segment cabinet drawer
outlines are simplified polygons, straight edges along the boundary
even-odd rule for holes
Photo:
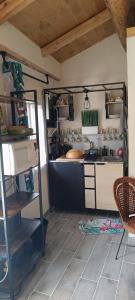
[[[94,176],[94,165],[86,164],[84,164],[84,175],[87,176]]]
[[[95,191],[91,190],[85,190],[85,208],[95,208]]]
[[[85,188],[94,188],[95,186],[94,182],[94,178],[90,177],[85,177]]]

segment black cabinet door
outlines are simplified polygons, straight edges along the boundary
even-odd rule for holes
[[[84,182],[84,177],[83,164],[76,162],[50,162],[49,165],[49,183],[50,203],[51,207],[55,207],[59,209],[72,210],[83,209],[85,206]]]

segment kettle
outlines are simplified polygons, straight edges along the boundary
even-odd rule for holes
[[[123,148],[121,147],[116,150],[116,154],[121,157],[123,157]]]

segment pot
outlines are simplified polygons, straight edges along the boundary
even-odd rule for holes
[[[83,158],[83,154],[80,150],[76,149],[73,149],[69,150],[66,154],[66,158],[69,159],[79,159]]]

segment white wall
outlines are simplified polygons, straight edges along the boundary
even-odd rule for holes
[[[127,53],[128,73],[128,122],[129,150],[129,175],[135,177],[135,36],[133,36],[127,38]]]
[[[62,79],[61,84],[64,84],[66,82],[67,85],[91,84],[104,82],[123,81],[127,80],[126,57],[126,53],[123,48],[116,34],[115,34],[107,38],[86,50],[75,56],[65,61],[62,65]],[[59,87],[60,82],[56,83]]]
[[[92,84],[122,81],[127,81],[127,74],[126,53],[123,48],[116,34],[114,34],[86,50],[62,63],[62,80],[56,83],[57,86],[79,85]],[[102,128],[109,128],[107,127],[120,128],[120,119],[112,120],[106,119],[105,114],[105,96],[104,91],[100,93],[93,93],[89,94],[91,102],[91,109],[99,109],[99,126]],[[66,122],[61,125],[63,127],[70,128],[70,127],[74,128],[81,127],[81,116],[80,112],[83,108],[83,100],[86,94],[79,94],[74,96],[75,122]]]
[[[47,73],[51,74],[59,79],[61,76],[61,68],[60,63],[50,56],[45,57],[44,59],[41,53],[40,47],[38,46],[12,25],[10,23],[6,22],[0,26],[0,48],[3,47],[18,55],[36,66],[38,67],[36,68],[41,68],[46,73]]]

